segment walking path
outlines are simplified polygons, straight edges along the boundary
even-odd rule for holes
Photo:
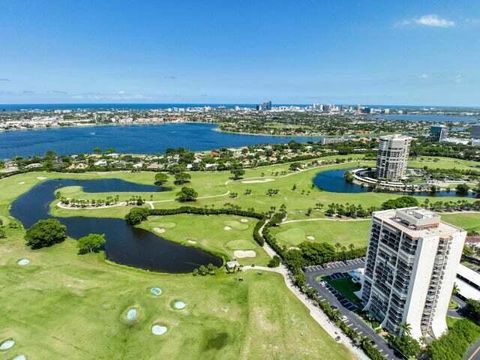
[[[127,206],[127,202],[123,201],[112,205],[106,205],[94,207],[93,206],[81,207],[74,207],[63,204],[59,202],[57,203],[57,207],[64,209],[71,210],[88,210],[105,209],[114,207]],[[175,202],[177,199],[165,199],[167,200],[162,200],[144,201],[151,209],[155,209],[154,203],[160,203]],[[201,200],[215,198],[228,196],[230,193],[230,191],[225,192],[227,193],[217,195],[213,195],[198,197],[197,200]]]
[[[335,221],[352,222],[371,221],[371,219],[370,218],[366,219],[357,219],[359,218],[353,219],[347,219],[329,218],[310,218],[306,219],[288,220],[282,222],[282,224],[293,223],[303,222],[320,221]]]
[[[272,177],[272,181],[274,181],[278,179],[285,178],[290,176],[297,175],[303,172],[314,170],[324,167],[336,165],[340,164],[321,164],[313,167],[297,170],[293,172],[283,175]],[[260,180],[265,179],[270,177],[267,176],[263,177],[259,176],[256,177],[244,178],[238,180],[234,180],[230,179],[225,182],[224,185],[228,185],[230,183],[234,181],[238,181],[240,182],[254,180]],[[358,162],[356,161],[351,161],[347,162],[347,161],[340,165],[352,163],[353,162]],[[283,165],[281,164],[274,164],[277,165]]]

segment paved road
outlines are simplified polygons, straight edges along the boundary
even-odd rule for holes
[[[355,313],[346,308],[326,287],[314,280],[318,276],[324,276],[336,273],[347,272],[364,266],[364,260],[363,258],[356,261],[340,262],[336,262],[330,265],[322,266],[315,266],[307,268],[305,272],[305,276],[308,284],[317,290],[321,298],[338,308],[342,316],[345,316],[347,325],[355,330],[360,334],[368,337],[374,342],[381,353],[388,359],[400,359],[388,345],[386,341],[369,326]]]
[[[480,360],[480,339],[479,339],[469,348],[464,356],[464,359],[467,360]]]

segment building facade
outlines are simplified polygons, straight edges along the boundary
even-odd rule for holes
[[[447,330],[446,317],[466,235],[464,230],[442,222],[439,215],[421,208],[407,208],[374,212],[367,254],[365,272],[362,287],[362,299],[368,312],[375,318],[382,323],[382,327],[395,334],[401,334],[403,324],[409,324],[411,328],[411,335],[418,340],[422,337],[438,338]]]
[[[266,101],[261,104],[256,106],[256,110],[259,111],[268,111],[272,110],[272,102],[270,101]]]
[[[470,130],[471,134],[471,138],[474,139],[480,139],[480,124],[475,124],[474,126],[473,124]]]
[[[448,137],[448,127],[444,125],[432,125],[430,129],[430,138],[435,141],[441,142],[442,141]]]
[[[406,173],[408,157],[410,147],[411,137],[400,135],[389,135],[380,137],[376,168],[376,175],[379,180],[398,181],[404,178]]]

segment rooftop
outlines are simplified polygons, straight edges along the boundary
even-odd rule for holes
[[[442,238],[447,238],[464,230],[450,224],[443,222],[438,214],[432,211],[417,207],[410,208],[396,209],[374,212],[373,216],[385,223],[407,234],[414,239],[418,239],[426,237],[435,236]]]
[[[399,134],[395,134],[391,135],[385,135],[380,137],[380,140],[411,140],[412,138],[408,136]]]

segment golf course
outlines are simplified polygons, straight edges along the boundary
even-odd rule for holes
[[[192,358],[207,359],[352,359],[354,355],[328,335],[314,320],[305,306],[288,290],[281,275],[256,269],[228,274],[221,268],[214,275],[194,276],[190,273],[169,273],[143,270],[106,259],[105,252],[77,255],[76,241],[70,237],[62,243],[38,250],[32,250],[24,244],[25,230],[20,221],[11,215],[12,204],[37,186],[54,179],[85,180],[118,179],[134,184],[154,185],[153,172],[118,172],[75,173],[31,172],[0,179],[0,216],[6,236],[0,239],[0,275],[1,293],[0,342],[14,340],[13,348],[0,352],[0,358],[11,359],[21,354],[28,358],[109,359]],[[288,248],[297,246],[305,241],[339,243],[343,246],[363,247],[367,244],[370,221],[366,219],[331,219],[324,214],[329,203],[377,206],[400,195],[381,193],[335,193],[323,191],[313,185],[312,179],[318,172],[334,169],[346,169],[374,164],[358,156],[336,156],[320,160],[344,159],[345,163],[314,166],[295,171],[289,170],[289,164],[275,165],[246,170],[242,179],[232,180],[230,172],[192,172],[188,185],[198,192],[197,200],[188,205],[209,208],[221,208],[232,206],[264,212],[286,206],[287,220],[273,230],[279,244]],[[197,249],[225,261],[236,259],[242,265],[267,266],[270,256],[254,241],[252,236],[257,219],[231,215],[180,215],[151,216],[136,228],[185,248]],[[169,209],[182,206],[175,198],[182,185],[176,185],[171,177],[160,191],[114,191],[88,192],[81,186],[67,186],[56,189],[54,199],[45,207],[49,215],[61,219],[88,218],[100,223],[109,219],[123,219],[133,206],[125,203],[133,196],[141,196],[145,202],[142,206],[152,209]],[[118,196],[118,203],[112,206],[73,208],[59,206],[61,197],[89,200]],[[444,220],[471,230],[479,230],[480,213],[456,213],[441,215]],[[465,170],[474,166],[473,162],[438,158],[417,158],[411,166],[454,166]],[[107,245],[118,239],[107,238]],[[418,201],[423,202],[428,197],[420,196]],[[453,196],[442,200],[458,200]]]

